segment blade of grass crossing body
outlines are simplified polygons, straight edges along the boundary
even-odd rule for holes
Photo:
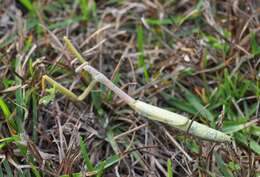
[[[91,161],[89,157],[89,154],[88,149],[81,136],[80,139],[80,147],[81,153],[83,157],[85,164],[87,167],[89,171],[94,171],[94,166]]]
[[[148,81],[149,81],[149,76],[146,65],[144,58],[144,46],[143,48],[144,38],[143,27],[140,25],[138,25],[137,28],[137,44],[138,52],[140,52],[140,55],[138,57],[138,67],[142,67],[144,72],[145,80]]]
[[[112,82],[116,85],[119,83],[120,79],[120,74],[118,71],[115,75],[115,76]],[[106,99],[108,101],[112,101],[113,96],[113,92],[110,90],[109,89]]]

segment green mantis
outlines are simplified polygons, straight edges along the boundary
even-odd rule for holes
[[[123,100],[133,109],[137,112],[146,117],[150,119],[165,123],[170,126],[188,133],[204,139],[219,142],[224,142],[231,141],[231,137],[220,131],[211,128],[195,121],[193,121],[179,114],[174,113],[164,109],[157,107],[141,101],[140,100],[136,100],[131,97],[118,87],[110,80],[108,78],[86,62],[72,44],[67,37],[63,37],[67,46],[71,53],[75,55],[75,56],[81,64],[80,66],[76,68],[75,72],[83,72],[81,71],[87,72],[92,76],[92,80],[89,85],[85,90],[80,96],[75,95],[75,94],[66,88],[62,86],[51,78],[45,74],[42,78],[42,82],[43,90],[45,87],[45,81],[47,81],[52,85],[59,91],[74,101],[82,101],[88,95],[95,85],[98,82],[103,84],[111,90],[118,96]]]

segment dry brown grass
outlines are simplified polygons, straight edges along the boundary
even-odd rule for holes
[[[206,0],[198,7],[199,1],[148,1],[96,1],[96,12],[91,11],[89,21],[77,20],[82,15],[78,1],[55,1],[47,0],[34,2],[36,11],[31,14],[16,1],[6,0],[0,2],[0,95],[8,105],[13,119],[22,119],[20,127],[24,128],[22,141],[10,143],[0,150],[1,159],[7,159],[15,176],[18,176],[19,169],[26,171],[34,166],[43,176],[57,176],[79,172],[91,175],[85,168],[79,145],[79,136],[83,137],[88,147],[91,161],[95,164],[114,154],[120,155],[122,159],[104,172],[104,176],[167,176],[167,160],[171,158],[173,176],[218,176],[233,177],[256,176],[260,174],[259,123],[257,119],[259,115],[259,69],[260,63],[259,54],[254,54],[253,33],[259,48],[259,17],[260,9],[258,1],[220,1]],[[244,128],[233,134],[235,138],[231,144],[218,144],[200,139],[184,134],[162,124],[148,120],[138,115],[102,86],[97,86],[90,97],[79,103],[71,101],[61,94],[57,94],[50,104],[46,105],[37,104],[41,96],[40,82],[42,74],[48,74],[76,93],[80,93],[89,82],[74,72],[73,57],[65,52],[62,39],[65,35],[70,37],[76,46],[90,63],[113,80],[132,96],[153,104],[168,108],[208,125],[221,129],[226,126],[225,121],[235,124],[253,122],[248,129]],[[204,108],[210,110],[215,120],[210,121],[191,105],[181,104],[181,100],[188,101],[181,86],[185,87],[199,99]],[[8,127],[8,123],[0,110],[0,138],[9,137],[19,131]],[[137,45],[137,26],[144,28],[143,51]],[[243,78],[233,85],[227,93],[228,77]],[[18,144],[24,144],[28,149],[27,155],[20,154]],[[242,79],[250,83],[244,94],[239,98],[243,85]],[[167,24],[159,25],[150,19],[165,19]],[[179,107],[169,101],[170,96],[179,99]],[[144,78],[144,69],[146,65],[150,79],[148,83]],[[210,99],[213,93],[221,95],[216,99]],[[145,65],[139,64],[143,54]],[[16,60],[21,62],[21,67],[17,68]],[[2,164],[1,168],[6,176],[6,170]],[[213,36],[215,41],[206,42]],[[184,112],[185,107],[192,112]],[[88,0],[92,6],[94,1]],[[25,94],[19,98],[20,92]],[[230,49],[225,51],[225,45]],[[221,90],[227,94],[223,96]],[[24,14],[20,13],[23,8]]]

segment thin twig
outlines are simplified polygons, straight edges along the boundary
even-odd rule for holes
[[[189,161],[193,161],[193,160],[188,154],[180,145],[170,134],[166,129],[164,131],[166,135],[177,148],[186,156]]]

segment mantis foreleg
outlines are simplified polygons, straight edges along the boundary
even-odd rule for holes
[[[42,76],[42,89],[44,92],[45,88],[45,83],[46,81],[50,84],[54,86],[57,90],[69,98],[73,101],[81,101],[86,98],[97,82],[96,80],[92,80],[88,86],[81,95],[78,96],[65,87],[60,84],[51,78],[47,75],[43,75],[45,76]]]

